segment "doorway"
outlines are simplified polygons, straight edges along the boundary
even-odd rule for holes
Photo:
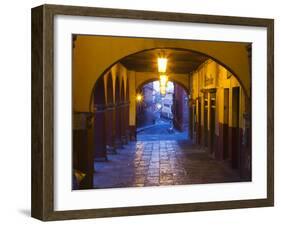
[[[208,104],[208,93],[204,93],[204,146],[207,147],[208,147],[208,107],[209,109]]]
[[[240,119],[240,88],[238,87],[234,87],[232,90],[232,143],[231,141],[232,147],[232,167],[235,168],[239,168],[240,166],[240,133],[239,129]]]
[[[228,137],[229,119],[229,88],[225,88],[224,91],[224,100],[223,123],[223,155],[223,159],[229,159],[230,155],[228,145]]]
[[[211,92],[210,95],[210,144],[209,149],[210,147],[210,153],[214,153],[216,141],[215,127],[216,121],[216,94],[215,92]]]

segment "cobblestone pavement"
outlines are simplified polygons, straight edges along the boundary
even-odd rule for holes
[[[172,185],[197,184],[202,183],[215,183],[240,181],[238,174],[228,166],[226,162],[218,161],[213,159],[203,150],[187,141],[164,140],[162,141],[143,141],[131,142],[122,149],[119,149],[117,154],[109,155],[107,162],[95,162],[94,188],[106,188],[129,187],[134,187]]]

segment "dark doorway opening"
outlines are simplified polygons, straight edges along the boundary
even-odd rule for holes
[[[240,148],[240,133],[239,129],[240,119],[240,88],[238,87],[234,87],[232,90],[232,121],[231,136],[232,142],[231,140],[232,158],[232,167],[235,168],[240,168],[240,155],[241,157]]]
[[[209,109],[208,102],[208,93],[204,93],[204,146],[207,147],[208,147],[208,107]]]
[[[215,149],[216,141],[215,127],[216,119],[216,94],[215,92],[211,92],[210,95],[210,134],[209,145],[210,149],[210,153],[214,153]]]
[[[223,119],[224,117],[223,130],[223,159],[229,159],[231,155],[229,152],[228,143],[228,139],[229,133],[228,135],[229,121],[229,88],[225,88],[224,91],[224,114]]]

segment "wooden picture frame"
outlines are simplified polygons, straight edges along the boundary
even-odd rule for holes
[[[107,217],[152,214],[173,213],[178,212],[199,211],[242,208],[274,206],[274,19],[250,18],[188,14],[118,9],[67,6],[53,5],[43,5],[32,9],[32,192],[31,213],[33,217],[44,221],[74,219]],[[267,198],[259,199],[208,202],[192,203],[183,203],[163,205],[91,209],[81,209],[65,211],[54,211],[54,141],[53,137],[54,131],[54,40],[54,15],[63,15],[131,19],[162,21],[212,24],[223,25],[232,25],[262,27],[267,28]]]

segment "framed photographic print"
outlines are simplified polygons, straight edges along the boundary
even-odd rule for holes
[[[123,216],[209,210],[273,206],[274,202],[274,66],[274,23],[273,19],[250,18],[114,9],[51,5],[43,5],[32,9],[32,216],[45,221],[54,220]]]

